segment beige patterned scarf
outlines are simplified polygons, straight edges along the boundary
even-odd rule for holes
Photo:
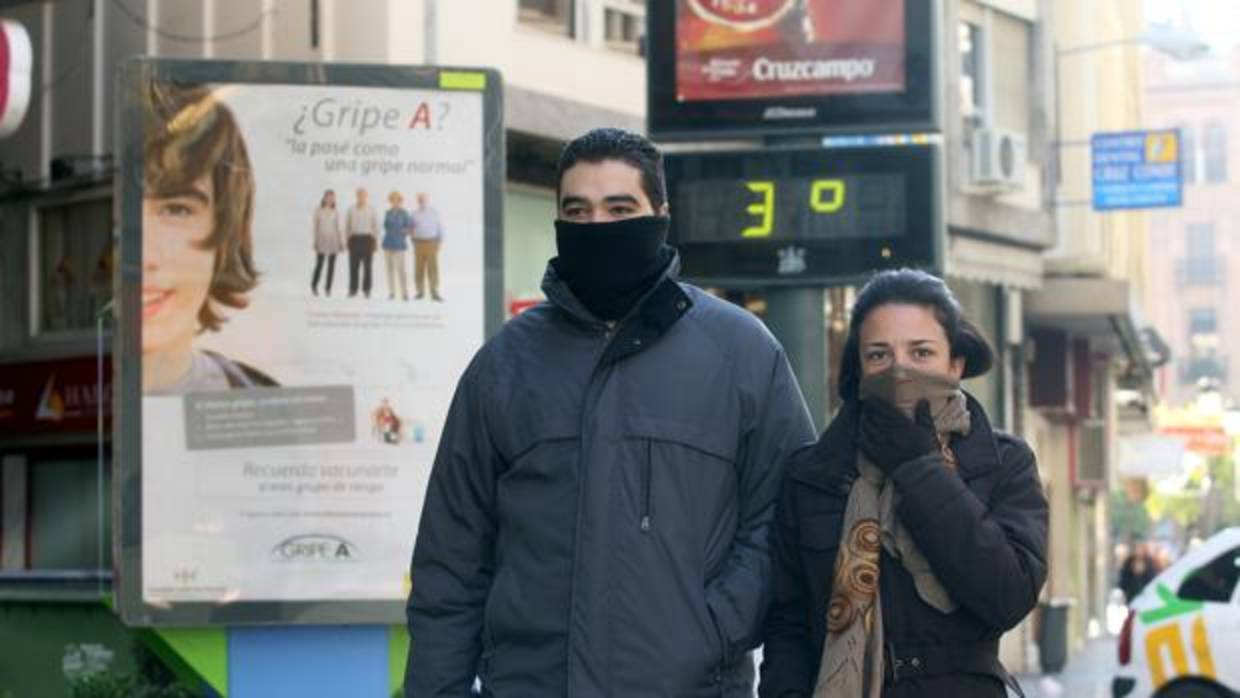
[[[827,635],[813,698],[878,698],[882,692],[884,668],[882,614],[879,584],[881,550],[885,550],[913,576],[918,595],[928,604],[946,614],[955,611],[958,604],[935,577],[927,561],[896,515],[900,497],[881,469],[857,451],[858,478],[853,483],[845,511],[843,533],[836,558],[831,597],[827,613]],[[860,389],[861,400],[879,399],[892,403],[912,419],[917,402],[928,399],[946,466],[955,470],[957,460],[948,445],[950,434],[967,435],[970,426],[967,403],[956,379],[897,366],[862,379]]]

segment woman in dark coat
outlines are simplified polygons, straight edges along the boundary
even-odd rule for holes
[[[902,270],[877,274],[858,295],[842,360],[839,387],[844,404],[818,443],[794,454],[787,467],[774,535],[775,588],[766,626],[761,697],[893,698],[918,696],[1003,697],[1013,681],[998,660],[999,637],[1033,609],[1046,576],[1047,509],[1033,452],[1020,438],[994,431],[979,403],[959,389],[959,380],[986,373],[994,359],[987,341],[961,314],[959,303],[940,279],[918,271]]]

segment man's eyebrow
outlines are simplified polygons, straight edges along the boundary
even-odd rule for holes
[[[628,194],[620,194],[618,195],[613,195],[605,197],[604,202],[609,204],[626,203],[630,203],[636,205],[639,203],[636,197]]]
[[[569,195],[561,199],[560,204],[561,208],[566,206],[575,204],[588,205],[588,200],[584,197]]]

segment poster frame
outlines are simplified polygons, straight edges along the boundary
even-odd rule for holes
[[[141,87],[148,80],[188,83],[222,83],[248,85],[330,86],[477,92],[482,95],[483,254],[483,338],[490,338],[503,324],[503,191],[505,176],[505,149],[501,75],[493,69],[476,67],[416,66],[139,58],[129,60],[117,74],[116,142],[118,146],[117,200],[119,205],[115,282],[118,298],[114,337],[113,445],[113,543],[116,572],[116,604],[123,622],[132,626],[176,626],[290,624],[392,624],[405,622],[405,600],[375,601],[348,600],[296,601],[185,602],[156,606],[143,599],[142,444],[141,331],[143,143]],[[392,531],[392,535],[412,537],[412,531]]]

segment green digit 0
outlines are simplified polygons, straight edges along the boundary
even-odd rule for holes
[[[771,235],[773,228],[775,183],[771,181],[757,181],[745,183],[747,187],[751,192],[761,195],[761,201],[751,203],[746,207],[746,212],[761,219],[758,224],[745,228],[742,232],[742,238],[765,238]]]
[[[818,213],[832,214],[837,212],[844,206],[846,193],[844,179],[827,179],[825,180],[815,180],[812,185],[810,199],[811,208]],[[824,192],[829,192],[829,199],[824,200],[823,196]]]

